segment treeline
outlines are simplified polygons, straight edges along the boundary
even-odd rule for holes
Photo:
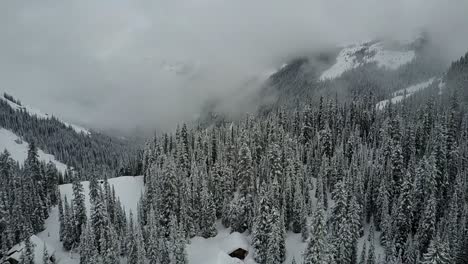
[[[10,130],[28,142],[35,142],[36,146],[45,152],[54,155],[56,159],[62,162],[80,173],[82,180],[86,180],[90,179],[91,175],[97,174],[103,176],[114,177],[122,175],[122,173],[129,175],[136,175],[141,173],[140,170],[141,165],[135,160],[136,154],[136,147],[127,142],[116,139],[97,133],[93,133],[90,135],[76,133],[72,128],[67,126],[54,117],[47,119],[39,118],[24,111],[13,110],[6,101],[0,99],[0,127]],[[18,101],[13,98],[13,103]],[[6,99],[12,96],[7,95]]]
[[[266,101],[275,102],[271,105],[267,103],[264,107],[270,110],[280,104],[291,111],[306,98],[313,100],[316,104],[321,96],[325,97],[336,96],[341,100],[347,101],[363,95],[375,97],[379,101],[383,100],[390,94],[397,90],[407,87],[416,83],[426,81],[430,78],[439,76],[447,69],[439,56],[427,43],[415,48],[416,56],[410,63],[401,66],[395,70],[391,70],[379,67],[374,63],[365,64],[345,72],[340,76],[332,80],[322,81],[318,81],[320,74],[335,63],[336,53],[324,54],[310,58],[302,58],[291,61],[284,67],[270,77],[260,95],[260,98],[270,98]],[[323,58],[330,56],[334,59],[327,58]]]

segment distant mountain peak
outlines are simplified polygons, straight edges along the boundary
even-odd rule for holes
[[[407,44],[398,46],[394,45],[389,45],[383,41],[368,41],[355,44],[351,44],[341,49],[336,58],[336,62],[319,76],[319,80],[324,81],[334,79],[340,77],[345,72],[367,64],[374,63],[379,67],[391,70],[394,70],[414,60],[416,53],[414,49],[410,48]]]

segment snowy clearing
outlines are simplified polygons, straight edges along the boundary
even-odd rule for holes
[[[390,101],[392,105],[400,102],[406,98],[430,86],[436,79],[434,77],[424,82],[419,83],[397,91],[392,94],[392,98],[381,101],[376,104],[376,109],[380,110],[384,109],[388,104]]]
[[[0,151],[6,149],[10,152],[12,159],[16,160],[22,165],[26,159],[28,151],[29,145],[28,143],[20,139],[17,135],[10,131],[0,127]],[[44,153],[42,150],[38,149],[39,159],[46,162],[53,162],[59,171],[63,173],[66,171],[67,167],[68,166],[55,159],[54,155]]]
[[[402,51],[390,50],[386,50],[382,42],[373,43],[368,42],[364,43],[350,45],[342,49],[339,53],[336,59],[336,63],[322,73],[319,79],[321,81],[330,80],[341,76],[345,72],[353,69],[368,63],[375,63],[379,67],[394,70],[412,61],[416,56],[413,50]]]
[[[187,247],[188,258],[190,264],[254,264],[256,263],[253,258],[253,249],[250,244],[250,238],[247,233],[241,234],[236,232],[232,233],[230,232],[230,228],[226,228],[220,223],[217,224],[218,235],[212,238],[207,239],[200,237],[195,237],[191,239],[191,243]],[[302,261],[302,256],[306,246],[306,243],[302,242],[301,234],[296,234],[289,231],[286,237],[286,259],[285,263],[290,263],[293,258],[299,263]],[[239,248],[246,249],[249,253],[244,261],[230,257],[229,253]]]
[[[189,263],[194,264],[237,264],[241,263],[254,264],[253,255],[253,251],[250,246],[250,244],[246,236],[236,232],[230,234],[230,229],[226,229],[219,223],[217,228],[218,230],[218,235],[212,238],[195,237],[191,239],[191,243],[187,246],[187,251]],[[244,262],[238,259],[232,258],[228,254],[239,248],[245,249],[249,252]]]
[[[49,115],[49,114],[41,112],[40,110],[34,108],[27,105],[22,104],[20,105],[16,103],[2,97],[0,97],[3,100],[9,104],[12,109],[19,111],[24,111],[28,113],[29,115],[34,116],[41,119],[49,119],[53,117]],[[68,123],[64,121],[60,120],[58,121],[62,122],[65,126],[73,128],[72,129],[78,134],[82,133],[86,135],[90,135],[91,133],[90,131],[80,126]]]

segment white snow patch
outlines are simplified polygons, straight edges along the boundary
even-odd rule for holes
[[[54,256],[57,264],[79,264],[79,255],[65,250],[61,241],[60,240],[59,232],[60,228],[58,208],[57,206],[53,207],[49,214],[49,217],[45,221],[45,225],[46,229],[38,234],[36,235],[48,244],[53,246],[55,250]]]
[[[293,233],[289,231],[286,237],[286,259],[285,263],[291,263],[294,258],[297,264],[298,263],[302,263],[303,259],[303,255],[305,251],[307,243],[303,242],[302,240],[302,236],[300,233],[298,234]]]
[[[24,111],[28,113],[29,115],[34,116],[41,119],[49,119],[53,117],[49,115],[49,114],[41,112],[40,110],[34,108],[27,105],[22,104],[20,105],[16,103],[4,98],[5,97],[0,97],[3,100],[9,104],[14,110],[19,111]],[[79,134],[82,133],[86,135],[90,135],[91,133],[90,131],[80,126],[68,123],[64,121],[57,119],[66,126],[72,128],[75,132]]]
[[[17,160],[20,164],[24,164],[25,159],[26,161],[29,146],[30,145],[12,132],[3,128],[0,128],[0,151],[3,151],[4,149],[8,150],[11,155],[12,159]],[[38,150],[39,159],[46,162],[46,163],[50,162],[54,163],[58,170],[63,173],[67,170],[67,166],[61,162],[55,159],[53,155],[46,153],[39,149]]]
[[[365,57],[364,60],[365,62],[370,63],[375,62],[378,67],[390,69],[395,70],[404,65],[412,61],[416,56],[414,50],[403,51],[385,50],[383,45],[380,41],[370,46],[368,50],[371,53]]]
[[[357,52],[365,47],[358,45],[353,45],[342,49],[338,55],[336,59],[336,63],[327,70],[323,72],[319,79],[322,81],[336,78],[340,76],[345,72],[352,69],[356,68],[362,64],[357,61],[356,52]]]
[[[394,70],[412,61],[416,56],[413,50],[402,51],[390,50],[386,50],[382,42],[377,42],[373,44],[366,42],[365,43],[353,44],[343,48],[339,53],[336,59],[336,63],[322,73],[319,79],[321,81],[330,80],[339,77],[345,72],[353,69],[368,63],[376,63],[378,67]],[[362,57],[363,58],[359,58],[358,51]]]
[[[435,78],[434,77],[424,82],[419,83],[397,91],[392,94],[392,98],[378,102],[375,107],[379,110],[381,110],[387,106],[390,101],[393,105],[400,102],[406,98],[430,86],[435,80]]]

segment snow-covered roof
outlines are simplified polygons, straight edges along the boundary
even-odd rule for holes
[[[55,249],[51,246],[35,235],[33,235],[29,238],[31,242],[34,247],[34,260],[36,264],[43,264],[43,256],[44,246],[45,246],[50,256],[55,253]],[[5,260],[15,259],[13,260],[19,261],[24,250],[25,246],[25,241],[22,242],[14,246],[8,251],[7,256]]]

